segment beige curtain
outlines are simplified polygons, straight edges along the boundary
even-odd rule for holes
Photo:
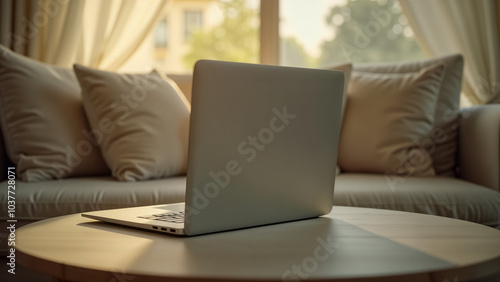
[[[494,0],[400,0],[403,11],[412,27],[419,42],[429,56],[438,56],[457,52],[463,54],[465,61],[463,92],[467,99],[473,104],[500,103],[500,1]]]
[[[20,53],[44,62],[60,66],[70,67],[76,62],[87,66],[109,70],[116,70],[130,58],[164,15],[167,7],[168,0],[24,0],[0,0],[0,43]]]

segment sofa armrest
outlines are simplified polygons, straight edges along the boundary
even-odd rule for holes
[[[500,105],[483,105],[462,109],[462,121],[459,130],[459,177],[467,181],[475,183],[495,190],[500,191]]]

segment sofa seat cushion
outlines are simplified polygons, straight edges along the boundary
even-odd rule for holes
[[[428,214],[448,217],[470,221],[498,228],[500,227],[500,193],[484,187],[458,179],[446,177],[419,177],[391,178],[383,175],[369,174],[344,173],[337,176],[334,195],[334,205],[351,206],[386,209]]]
[[[111,177],[68,178],[61,181],[56,180],[34,183],[16,182],[16,220],[38,220],[58,216],[89,211],[137,206],[184,202],[186,180],[184,176],[161,179],[137,182],[121,182]],[[2,220],[7,218],[7,189],[0,189],[0,205],[1,211],[0,216]],[[0,183],[0,187],[8,187],[5,181]]]
[[[421,213],[461,219],[495,227],[500,227],[500,193],[490,189],[458,179],[443,177],[412,177],[397,179],[387,178],[383,175],[370,174],[342,173],[336,179],[334,199],[334,204],[342,206],[352,206],[387,209]],[[165,179],[136,182],[120,182],[111,177],[68,178],[62,181],[48,181],[35,183],[17,182],[16,195],[16,220],[38,220],[63,215],[87,211],[178,202],[184,202],[186,179],[184,175]],[[7,220],[7,189],[0,189],[0,220]],[[0,183],[4,187],[8,186],[5,181]]]

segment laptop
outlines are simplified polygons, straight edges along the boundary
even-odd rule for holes
[[[344,74],[336,71],[204,60],[199,60],[194,67],[187,177],[185,203],[169,204],[87,212],[82,216],[106,222],[172,234],[190,236],[286,222],[317,217],[329,213],[332,208],[344,82]]]

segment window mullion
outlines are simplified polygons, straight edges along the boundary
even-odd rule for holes
[[[261,0],[260,5],[260,63],[264,64],[279,65],[279,0]]]

